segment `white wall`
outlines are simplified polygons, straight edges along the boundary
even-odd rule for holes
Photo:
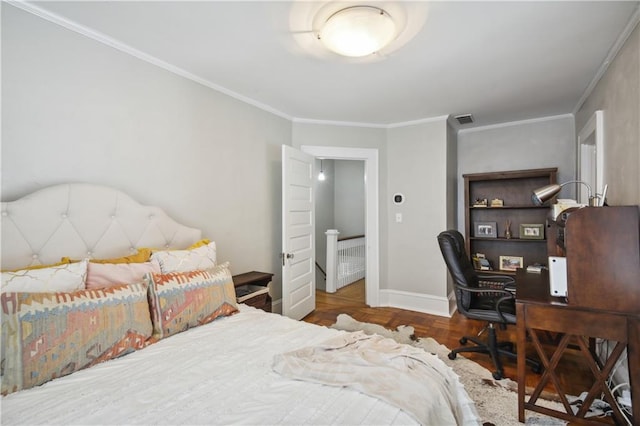
[[[20,10],[2,2],[2,200],[12,200],[40,188],[63,182],[88,182],[107,185],[123,190],[143,203],[160,206],[178,221],[203,230],[203,235],[218,242],[220,260],[231,260],[233,273],[255,270],[276,272],[275,298],[280,294],[281,167],[280,146],[291,142],[291,122],[248,105]]]
[[[458,229],[464,233],[464,181],[462,175],[470,173],[489,172],[554,167],[558,167],[558,179],[560,183],[575,179],[575,169],[576,161],[574,120],[571,114],[519,122],[507,123],[503,125],[482,127],[458,132]],[[560,198],[576,198],[572,186],[568,184],[560,194]]]
[[[576,130],[581,130],[596,110],[603,110],[604,119],[605,171],[605,183],[609,184],[607,199],[610,205],[640,205],[640,24],[635,29],[628,38],[595,88],[576,114]]]

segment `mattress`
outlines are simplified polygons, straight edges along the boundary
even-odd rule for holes
[[[417,424],[413,417],[390,404],[350,389],[288,379],[271,370],[274,354],[320,343],[343,332],[290,319],[241,304],[239,313],[170,337],[134,353],[49,382],[41,386],[2,397],[2,425],[35,424],[83,425],[92,424],[286,424],[292,425],[313,424]],[[469,410],[469,424],[477,424]]]

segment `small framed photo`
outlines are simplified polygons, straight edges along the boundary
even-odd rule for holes
[[[523,267],[523,257],[515,256],[500,256],[499,258],[500,270],[507,271],[516,271],[516,269]]]
[[[544,239],[544,224],[520,224],[519,231],[520,229],[520,239],[533,239],[540,240]]]
[[[481,238],[497,238],[497,222],[474,222],[474,237]]]

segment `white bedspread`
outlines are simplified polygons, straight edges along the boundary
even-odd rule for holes
[[[2,398],[0,424],[5,425],[32,425],[36,424],[83,425],[163,424],[168,425],[225,424],[288,424],[292,425],[321,424],[377,425],[382,424],[416,424],[415,419],[403,411],[385,402],[353,390],[290,379],[277,374],[271,368],[274,355],[320,343],[345,332],[301,322],[240,305],[240,313],[168,338],[137,352],[49,382],[39,387],[14,393]]]
[[[422,349],[397,343],[393,340],[376,335],[371,336],[359,331],[332,338],[318,346],[309,347],[276,356],[274,360],[274,370],[288,377],[335,386],[344,386],[380,398],[413,415],[423,425],[459,425],[464,424],[463,406],[473,405],[469,398],[464,398],[461,384],[453,371],[434,355],[427,353]]]

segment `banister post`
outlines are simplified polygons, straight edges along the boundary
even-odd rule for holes
[[[328,293],[332,293],[336,292],[337,286],[337,248],[339,231],[334,229],[330,229],[325,232],[327,238],[326,245],[326,290]]]

